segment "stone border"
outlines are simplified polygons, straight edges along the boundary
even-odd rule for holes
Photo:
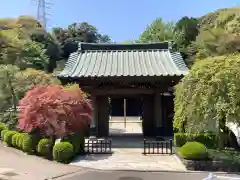
[[[194,171],[211,171],[228,172],[240,172],[240,165],[236,163],[227,162],[221,161],[203,160],[187,160],[182,158],[178,153],[179,152],[175,152],[176,156],[180,159],[186,168],[187,170]]]

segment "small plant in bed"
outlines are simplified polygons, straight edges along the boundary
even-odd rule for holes
[[[185,159],[190,160],[207,160],[209,159],[208,152],[207,148],[202,143],[196,142],[188,142],[185,144],[180,148],[179,147],[179,151],[178,151],[180,156]]]
[[[213,149],[209,149],[208,152],[209,152],[209,156],[212,160],[226,162],[226,163],[235,164],[239,164],[240,166],[240,152],[233,149],[225,149],[221,150]]]

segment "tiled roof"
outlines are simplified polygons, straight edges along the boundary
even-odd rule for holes
[[[181,76],[186,74],[188,70],[179,52],[175,52],[173,53],[169,51],[168,44],[164,43],[154,43],[152,44],[133,44],[129,45],[113,44],[81,44],[79,48],[78,52],[72,53],[69,58],[66,64],[64,70],[57,76],[60,77],[104,77],[134,76]]]

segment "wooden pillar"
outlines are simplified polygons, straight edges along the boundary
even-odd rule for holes
[[[97,100],[98,110],[98,126],[97,124],[98,130],[98,136],[103,137],[107,137],[109,134],[109,104],[108,97],[106,96],[97,96]]]
[[[154,118],[155,128],[156,136],[163,136],[164,134],[164,130],[163,113],[162,101],[162,97],[161,93],[157,92],[156,92],[154,96]]]
[[[166,94],[163,96],[164,110],[163,116],[164,128],[164,135],[167,136],[173,136],[173,125],[174,109],[174,103],[173,99],[174,97],[170,94]]]
[[[97,123],[98,119],[97,121],[98,115],[98,108],[96,100],[96,96],[95,95],[91,95],[91,99],[93,110],[92,114],[91,129],[96,129],[97,125],[98,121]]]
[[[143,135],[147,137],[151,137],[155,136],[154,119],[154,112],[153,99],[154,101],[153,95],[145,95],[143,98],[143,120],[142,124],[143,130]]]

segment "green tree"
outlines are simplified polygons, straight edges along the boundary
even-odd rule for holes
[[[8,125],[9,128],[13,129],[16,127],[18,120],[17,113],[18,115],[17,109],[18,103],[20,99],[24,97],[25,93],[30,89],[31,89],[36,85],[43,85],[60,84],[60,81],[52,76],[52,74],[48,74],[43,71],[38,70],[29,68],[23,71],[19,71],[21,70],[16,66],[10,65],[0,65],[0,100],[1,102],[0,106],[1,122],[3,122]]]
[[[31,61],[38,60],[37,64],[36,68],[39,69],[39,59],[45,60],[48,62],[42,62],[46,71],[52,73],[54,68],[56,68],[56,63],[60,58],[60,46],[57,40],[53,38],[51,34],[47,32],[43,29],[38,21],[32,17],[26,16],[21,16],[15,19],[0,19],[0,26],[3,30],[0,35],[0,39],[2,46],[6,45],[5,46],[5,52],[0,52],[2,56],[0,58],[4,55],[10,57],[5,59],[7,63],[14,64],[13,61],[23,60],[21,55],[25,56],[26,50],[31,50],[31,53],[35,54],[39,54],[41,57],[37,60],[36,57]],[[40,49],[42,49],[42,53],[39,52]],[[33,52],[35,48],[36,52]],[[30,53],[30,59],[32,56]],[[23,50],[25,52],[22,54]],[[40,58],[44,56],[45,58]]]
[[[120,43],[125,44],[133,44],[137,42],[134,40],[126,40]]]
[[[173,40],[174,36],[174,31],[175,23],[171,22],[164,22],[161,18],[157,18],[149,27],[148,25],[144,32],[140,35],[138,42],[144,43],[153,42],[159,42]]]
[[[13,128],[16,124],[17,120],[17,109],[18,97],[16,93],[16,90],[13,84],[14,79],[14,75],[19,71],[19,68],[15,66],[11,65],[0,65],[0,99],[1,103],[0,108],[1,122],[5,123],[9,128]]]
[[[201,17],[199,23],[200,27],[204,29],[220,28],[225,30],[230,33],[240,33],[240,8],[238,7],[234,8],[226,8],[217,10],[213,12],[207,14]]]
[[[62,52],[62,57],[66,59],[68,58],[71,53],[76,51],[78,47],[78,43],[80,42],[97,43],[104,43],[109,42],[111,41],[109,36],[105,35],[102,34],[98,32],[97,28],[91,25],[86,22],[81,22],[83,23],[74,23],[70,25],[66,29],[58,27],[54,28],[52,32],[54,36],[59,42],[61,46]]]
[[[203,60],[199,60],[195,63],[190,71],[176,87],[174,105],[174,109],[175,113],[174,118],[174,127],[180,131],[195,132],[200,132],[206,130],[214,130],[218,129],[219,144],[219,148],[223,148],[223,134],[221,130],[224,132],[226,122],[232,122],[240,125],[240,70],[239,72],[240,64],[240,54],[236,54],[232,55],[210,57]]]
[[[190,17],[184,16],[186,17],[182,17],[176,24],[174,29],[175,37],[175,43],[176,43],[179,50],[187,51],[184,49],[187,48],[191,43],[195,41],[198,34],[198,23],[199,23],[197,18]]]
[[[48,73],[52,73],[53,71],[57,66],[57,62],[60,61],[61,56],[61,48],[59,43],[55,37],[51,34],[42,29],[37,29],[33,31],[32,32],[30,36],[33,41],[43,44],[43,48],[46,49],[45,53],[49,58],[49,60],[47,64],[46,70]]]
[[[174,30],[174,37],[175,47],[177,51],[181,52],[184,59],[189,68],[190,68],[195,60],[195,54],[197,53],[197,49],[195,43],[195,41],[199,31],[198,28],[199,19],[191,17],[190,18],[186,16],[184,17],[183,17],[177,22],[175,27]]]
[[[196,39],[196,45],[198,50],[197,57],[202,58],[227,54],[229,54],[240,51],[240,8],[226,8],[224,9],[220,9],[214,12],[205,15],[199,19],[199,33]]]
[[[43,71],[29,68],[23,71],[16,72],[14,75],[13,85],[14,85],[16,93],[19,99],[23,98],[26,92],[34,87],[34,86],[39,85],[47,85],[56,84],[60,84],[60,81],[56,78],[53,77],[52,74],[48,74]]]
[[[20,60],[21,52],[23,48],[24,44],[19,38],[17,31],[13,30],[3,30],[1,31],[0,32],[0,39],[1,43],[0,56],[0,64],[16,64],[16,62]]]
[[[30,67],[40,70],[46,70],[47,66],[49,62],[49,59],[47,55],[46,54],[46,49],[44,49],[44,45],[33,41],[29,41],[25,43],[21,53],[21,57],[22,61],[19,63],[22,63],[18,66],[23,67],[23,69]]]
[[[213,28],[211,29],[202,29],[197,37],[196,42],[196,44],[198,48],[198,52],[197,56],[200,58],[205,58],[211,56],[216,56],[220,55],[229,54],[236,52],[240,52],[240,34],[236,34],[227,32],[225,29],[219,28]]]
[[[19,38],[18,34],[19,33],[14,30],[4,30],[0,32],[0,37],[2,44],[1,43],[2,48],[0,50],[0,64],[9,64],[16,65],[22,69],[24,69],[30,66],[31,67],[38,69],[44,70],[46,67],[48,63],[49,59],[44,48],[42,44],[29,40],[24,40]]]
[[[0,65],[0,102],[1,100],[0,108],[0,112],[4,111],[9,108],[15,106],[16,106],[18,98],[16,94],[15,88],[13,84],[14,82],[14,75],[21,70],[16,66],[10,65]]]

